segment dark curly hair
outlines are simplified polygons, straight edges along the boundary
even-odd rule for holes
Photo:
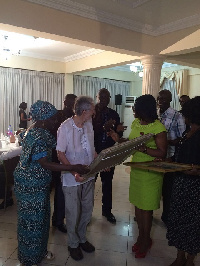
[[[26,102],[22,102],[21,104],[20,102],[19,108],[23,109],[24,111],[27,107],[27,103]]]
[[[196,96],[185,103],[182,108],[182,112],[183,116],[189,120],[189,123],[200,125],[200,96]]]
[[[151,95],[150,94],[146,94],[141,96],[136,99],[134,107],[135,111],[135,116],[140,119],[150,122],[154,122],[158,117],[157,113],[156,102],[155,98]]]

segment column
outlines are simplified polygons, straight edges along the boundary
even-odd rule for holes
[[[157,55],[159,56],[145,56],[141,58],[141,62],[143,66],[143,78],[142,91],[142,95],[146,94],[150,94],[157,98],[158,93],[160,90],[160,80],[161,70],[164,59],[164,58],[165,57]]]

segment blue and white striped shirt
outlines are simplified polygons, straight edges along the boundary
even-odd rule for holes
[[[181,137],[186,128],[185,121],[181,113],[170,107],[164,112],[164,113],[160,115],[160,120],[165,127],[167,131],[167,139],[170,140],[174,140]],[[167,157],[172,157],[175,151],[175,146],[170,146],[170,145],[168,146]]]

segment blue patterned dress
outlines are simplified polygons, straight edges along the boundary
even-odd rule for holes
[[[18,221],[18,257],[20,262],[27,266],[40,263],[47,253],[47,246],[49,234],[50,218],[50,193],[51,171],[46,169],[42,168],[38,161],[41,158],[47,156],[50,161],[51,159],[51,149],[56,146],[56,141],[49,131],[41,128],[33,128],[28,133],[23,140],[22,148],[22,152],[19,163],[14,173],[14,188],[17,201]]]

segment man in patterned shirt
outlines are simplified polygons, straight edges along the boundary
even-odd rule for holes
[[[159,114],[160,120],[165,126],[167,131],[168,147],[167,156],[168,158],[173,156],[175,151],[175,146],[178,142],[186,128],[185,122],[183,117],[182,117],[181,113],[170,107],[170,103],[172,100],[172,95],[170,91],[168,90],[161,90],[158,95],[157,99],[159,111],[158,116]],[[171,194],[173,183],[173,178],[172,174],[168,173],[167,172],[164,176],[163,183],[163,211],[162,216],[161,218],[164,223],[167,224],[167,222],[169,211],[170,206]]]

